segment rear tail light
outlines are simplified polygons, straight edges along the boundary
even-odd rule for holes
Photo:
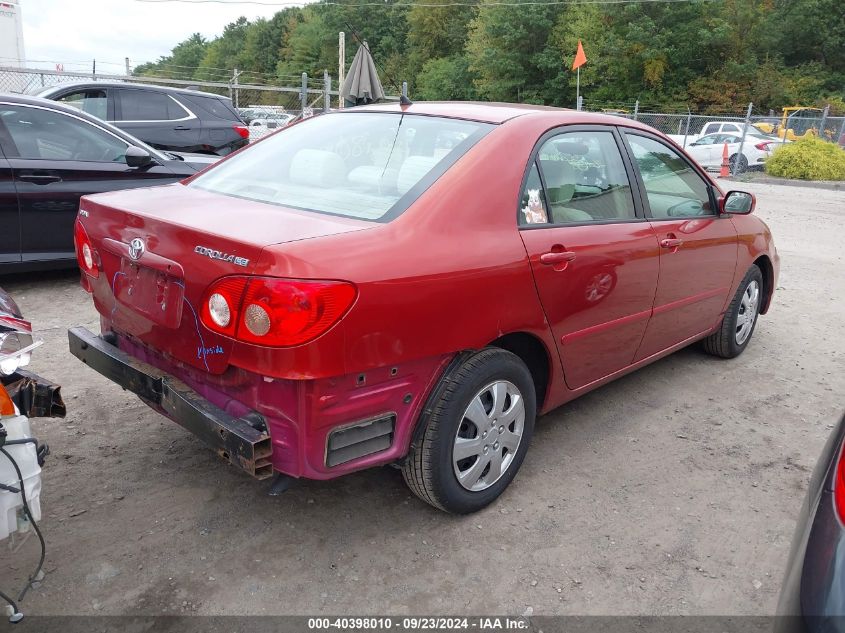
[[[74,239],[76,250],[77,259],[81,270],[91,277],[96,279],[99,275],[99,267],[97,261],[98,258],[92,243],[79,219],[77,217],[74,230]]]
[[[249,130],[247,126],[237,124],[232,127],[240,136],[242,138],[247,139],[249,136]]]
[[[354,302],[357,292],[353,284],[341,281],[297,280],[263,277],[232,276],[220,279],[207,289],[201,310],[202,323],[211,330],[247,343],[270,347],[285,347],[299,345],[312,340],[326,332],[342,318]]]
[[[768,151],[769,149],[770,142],[762,142],[755,145],[755,148],[761,151]]]
[[[840,450],[840,452],[833,483],[834,501],[840,521],[845,525],[845,442]]]

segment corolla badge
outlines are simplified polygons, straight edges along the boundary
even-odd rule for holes
[[[144,241],[140,238],[135,238],[130,241],[129,247],[129,255],[132,260],[139,260],[146,250]]]
[[[194,250],[195,253],[206,256],[210,258],[227,262],[240,266],[245,267],[249,264],[249,259],[225,253],[208,247],[197,245]]]

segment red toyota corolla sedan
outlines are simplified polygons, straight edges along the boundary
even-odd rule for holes
[[[478,510],[497,498],[514,478],[529,448],[535,416],[698,340],[709,353],[732,359],[749,344],[758,315],[768,311],[780,264],[768,227],[751,214],[755,198],[743,192],[724,192],[672,142],[645,125],[620,118],[547,108],[488,104],[426,103],[367,107],[323,115],[289,127],[180,184],[84,197],[75,230],[82,281],[101,315],[101,336],[77,327],[69,332],[74,355],[209,443],[224,459],[261,479],[277,474],[277,489],[293,478],[327,479],[372,466],[396,463],[415,494],[438,508],[459,514]]]

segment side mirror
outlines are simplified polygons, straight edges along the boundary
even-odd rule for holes
[[[756,205],[756,199],[753,194],[736,190],[734,190],[727,193],[720,201],[721,212],[738,215],[746,215],[751,213],[754,209]]]
[[[128,146],[125,152],[125,161],[128,166],[134,168],[140,168],[145,167],[153,163],[153,159],[147,151],[137,146]]]

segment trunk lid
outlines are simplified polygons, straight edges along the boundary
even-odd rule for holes
[[[215,374],[225,372],[235,342],[204,327],[200,320],[200,305],[207,287],[218,278],[230,275],[273,274],[266,270],[255,270],[261,253],[265,246],[373,228],[372,222],[306,212],[232,197],[175,184],[167,186],[100,194],[83,198],[80,207],[80,219],[100,257],[100,278],[92,285],[96,308],[111,327],[174,359]]]

